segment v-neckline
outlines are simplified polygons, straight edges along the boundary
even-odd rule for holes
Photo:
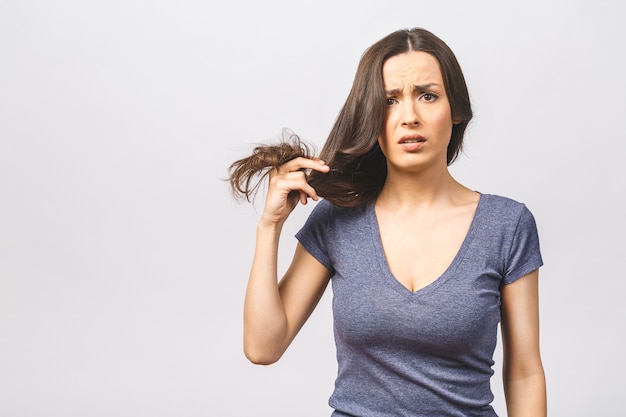
[[[377,216],[375,209],[375,202],[371,202],[368,207],[373,237],[372,242],[375,247],[375,252],[380,264],[381,269],[385,276],[385,281],[391,282],[394,287],[401,292],[413,297],[429,293],[447,281],[464,257],[466,251],[475,233],[481,209],[485,195],[478,192],[479,199],[467,232],[458,250],[450,263],[442,273],[430,283],[413,291],[398,280],[396,276],[392,273],[385,254]]]

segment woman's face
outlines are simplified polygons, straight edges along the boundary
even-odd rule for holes
[[[391,57],[383,64],[382,73],[386,97],[386,119],[384,131],[379,140],[380,147],[387,159],[388,171],[420,171],[427,167],[440,164],[447,166],[447,148],[451,137],[453,122],[450,107],[438,61],[431,55],[424,52],[413,51]]]

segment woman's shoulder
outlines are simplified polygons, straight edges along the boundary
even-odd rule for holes
[[[367,205],[361,205],[353,207],[343,207],[335,205],[324,199],[320,199],[312,210],[304,225],[300,230],[297,235],[301,240],[308,235],[316,235],[320,241],[324,241],[326,245],[330,244],[334,241],[349,241],[355,238],[354,236],[371,231],[372,215]]]
[[[525,208],[526,206],[523,202],[506,196],[496,194],[480,193],[481,195],[480,204],[487,205],[493,208],[511,209],[515,209],[519,210]]]
[[[521,217],[528,217],[532,218],[533,216],[525,203],[510,197],[494,194],[489,194],[481,193],[481,198],[479,204],[482,216],[487,217],[495,221],[517,222]]]
[[[365,203],[352,207],[348,207],[338,206],[333,204],[327,200],[323,199],[317,202],[310,215],[308,221],[311,222],[323,223],[330,227],[348,224],[352,225],[362,223],[367,220],[370,212],[371,204]]]

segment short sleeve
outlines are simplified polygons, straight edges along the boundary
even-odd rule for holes
[[[534,217],[527,207],[523,206],[516,228],[513,238],[506,266],[504,280],[504,285],[509,284],[539,268],[543,265],[543,262],[540,249],[538,231]]]
[[[305,249],[333,274],[334,270],[328,251],[327,239],[328,235],[328,225],[331,208],[331,204],[325,200],[321,200],[314,208],[302,228],[296,233],[296,237]]]

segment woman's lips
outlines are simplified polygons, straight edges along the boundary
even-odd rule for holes
[[[427,140],[420,135],[414,134],[416,135],[406,135],[401,138],[398,143],[402,149],[408,152],[413,152],[419,150],[423,146],[426,141]]]

